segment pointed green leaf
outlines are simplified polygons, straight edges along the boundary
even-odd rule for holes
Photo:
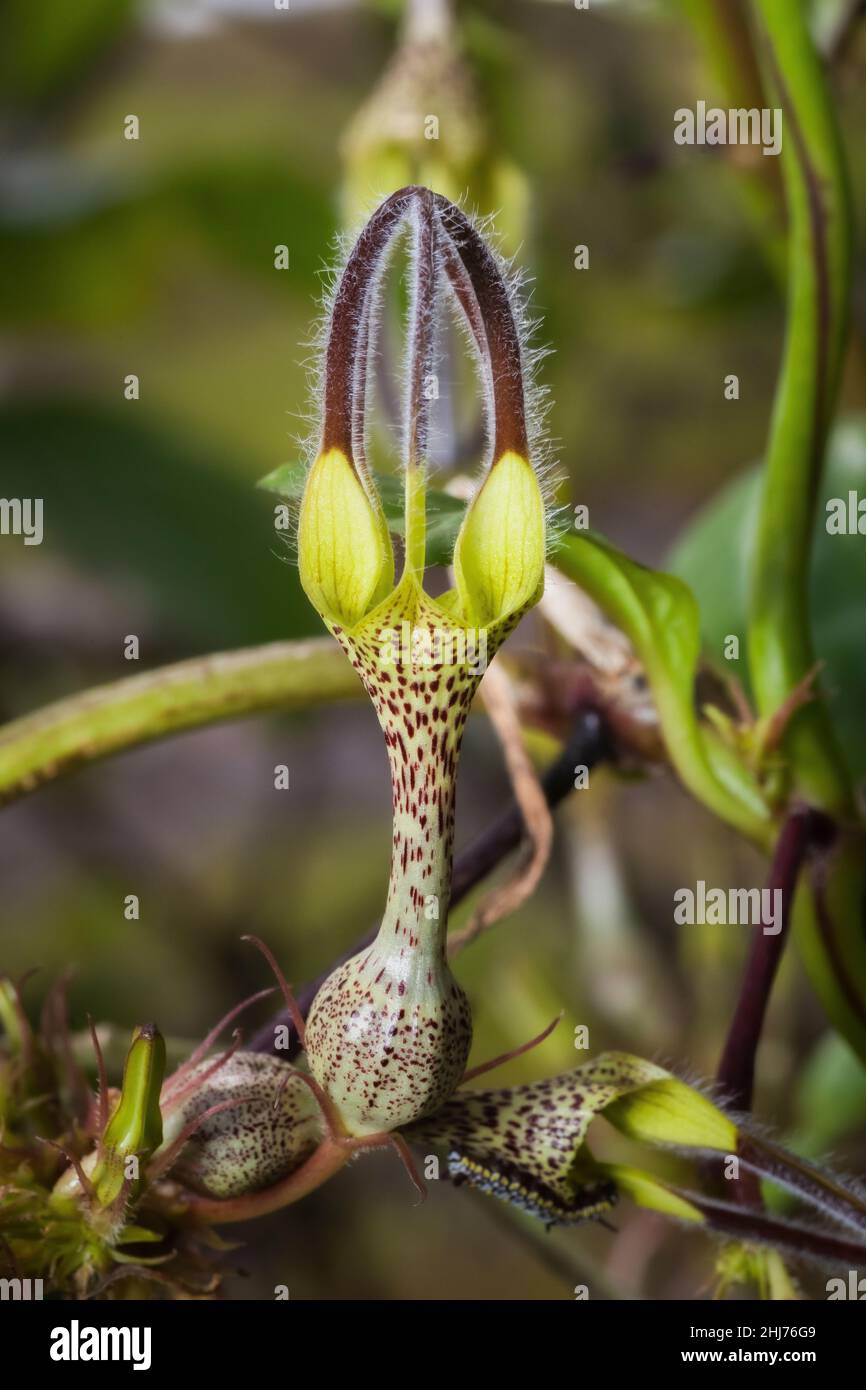
[[[773,835],[771,815],[755,777],[709,726],[700,724],[695,707],[694,686],[700,650],[700,624],[697,603],[682,580],[635,563],[594,533],[568,534],[560,539],[554,558],[556,565],[586,592],[629,638],[645,668],[650,683],[670,759],[686,787],[713,812],[765,846]]]

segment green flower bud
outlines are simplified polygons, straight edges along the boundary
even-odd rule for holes
[[[470,187],[480,209],[497,213],[497,229],[509,255],[526,240],[531,202],[526,177],[501,151],[501,140],[493,138],[480,109],[473,72],[463,53],[450,4],[426,3],[407,6],[402,34],[390,60],[372,92],[353,117],[340,144],[345,170],[343,205],[346,224],[354,226],[369,206],[371,194],[412,183],[424,185],[455,201]]]
[[[162,1143],[162,1119],[159,1102],[165,1071],[166,1057],[164,1040],[155,1025],[147,1024],[135,1030],[126,1060],[120,1097],[100,1140],[92,1180],[97,1200],[103,1206],[110,1206],[120,1194],[128,1181],[136,1191],[141,1177],[139,1167]]]

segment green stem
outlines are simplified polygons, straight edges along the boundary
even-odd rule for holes
[[[832,417],[848,325],[851,247],[851,221],[844,159],[827,84],[800,5],[785,0],[753,0],[768,43],[767,72],[783,111],[783,168],[790,222],[787,332],[767,451],[752,582],[749,633],[750,668],[760,714],[773,714],[815,666],[808,605],[811,548],[819,478],[828,426]],[[796,713],[786,730],[785,743],[795,792],[825,811],[846,816],[852,807],[849,783],[824,703],[816,699]]]
[[[729,108],[762,109],[768,105],[764,79],[759,66],[750,17],[750,0],[676,0],[685,14],[703,51],[711,77],[717,82]],[[754,228],[760,248],[775,282],[781,286],[786,280],[786,244],[782,171],[778,158],[764,157],[757,147],[751,159],[742,159],[743,150],[729,149],[729,165]]]
[[[0,729],[0,805],[10,802],[68,771],[137,745],[187,729],[269,710],[296,710],[320,703],[360,696],[363,687],[340,650],[328,638],[298,642],[280,642],[190,660],[105,685],[60,701]]]

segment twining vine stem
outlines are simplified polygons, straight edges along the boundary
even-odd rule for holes
[[[343,699],[359,698],[364,694],[360,682],[338,647],[328,637],[299,641],[279,642],[195,658],[115,681],[59,701],[0,728],[0,807],[9,803],[68,772],[143,743],[216,722],[272,710],[290,711]]]
[[[718,1083],[736,1109],[751,1110],[756,1057],[771,991],[787,939],[792,905],[800,873],[811,848],[830,844],[834,834],[833,823],[823,814],[804,806],[794,810],[783,823],[772,859],[765,891],[781,893],[782,914],[779,929],[771,933],[764,929],[772,924],[762,921],[755,929],[737,1001],[717,1073]]]

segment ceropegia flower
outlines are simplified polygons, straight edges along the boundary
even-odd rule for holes
[[[109,1089],[100,1060],[100,1091],[95,1099],[77,1069],[47,1058],[58,1100],[65,1084],[75,1096],[74,1116],[60,1105],[26,1136],[20,1150],[10,1144],[16,1179],[10,1202],[24,1201],[7,1243],[16,1258],[42,1259],[84,1290],[131,1257],[141,1270],[186,1251],[182,1233],[263,1213],[297,1199],[337,1171],[359,1150],[391,1143],[416,1177],[400,1127],[447,1101],[463,1075],[472,1035],[468,1004],[445,961],[456,767],[465,719],[484,665],[542,589],[545,544],[544,505],[530,454],[524,356],[512,295],[493,254],[460,210],[423,189],[407,188],[384,202],[349,256],[333,305],[325,363],[321,446],[308,476],[299,522],[299,565],[306,592],[360,673],[377,710],[388,746],[394,792],[394,843],[389,895],[379,935],[372,948],[331,975],[313,1004],[308,1029],[294,1011],[312,1074],[236,1050],[211,1059],[217,1029],[167,1081],[161,1037],[150,1026],[135,1033],[119,1095]],[[433,367],[437,305],[443,288],[468,327],[485,391],[491,449],[455,547],[455,589],[435,599],[423,590],[426,552],[425,474],[429,404],[424,387]],[[413,237],[413,276],[403,471],[405,494],[404,552],[399,580],[384,511],[366,464],[364,432],[367,377],[381,276],[389,250],[405,225]],[[30,1085],[41,1057],[15,1006],[7,1009],[10,1036],[20,1032]],[[49,1164],[40,1141],[54,1134]],[[39,1230],[56,1236],[34,1248]]]
[[[647,1142],[689,1148],[729,1151],[736,1146],[736,1127],[711,1101],[654,1064],[626,1053],[603,1054],[564,1074],[523,1085],[487,1090],[460,1089],[431,1116],[418,1121],[406,1131],[409,1139],[446,1150],[449,1175],[515,1205],[551,1225],[581,1221],[610,1209],[621,1191],[636,1196],[624,1169],[608,1169],[595,1161],[585,1144],[592,1121],[601,1114],[624,1133]]]
[[[866,1201],[858,1188],[786,1152],[739,1117],[733,1118],[713,1098],[650,1061],[626,1053],[605,1053],[560,1076],[524,1085],[488,1090],[459,1089],[440,1109],[406,1128],[408,1140],[445,1151],[449,1176],[513,1205],[551,1227],[601,1217],[621,1198],[724,1240],[716,1265],[719,1294],[738,1284],[751,1285],[762,1298],[797,1298],[799,1294],[782,1255],[837,1263],[862,1258],[866,1227]],[[739,1194],[741,1179],[761,1179],[783,1189],[820,1217],[821,1224],[798,1224],[769,1215],[759,1206],[746,1209]],[[638,1148],[630,1163],[605,1161],[595,1155],[587,1142],[592,1122],[600,1117]]]
[[[321,988],[309,1015],[305,1044],[312,1074],[334,1106],[346,1133],[359,1136],[386,1133],[430,1111],[453,1091],[463,1072],[472,1038],[469,1006],[445,959],[457,761],[466,717],[485,664],[542,590],[545,547],[545,504],[530,454],[525,369],[517,311],[497,260],[465,215],[443,197],[413,186],[393,194],[375,211],[348,258],[333,301],[325,353],[321,438],[302,497],[298,535],[299,574],[308,596],[358,671],[383,726],[391,767],[394,819],[392,863],[387,905],[374,945],[337,969]],[[485,393],[491,452],[481,482],[468,507],[453,553],[455,588],[437,599],[425,593],[426,529],[425,497],[429,412],[427,384],[434,370],[437,306],[443,289],[468,328]],[[410,230],[412,275],[402,471],[405,509],[402,573],[396,584],[394,555],[383,508],[364,455],[367,376],[383,269],[390,250],[405,225]]]

